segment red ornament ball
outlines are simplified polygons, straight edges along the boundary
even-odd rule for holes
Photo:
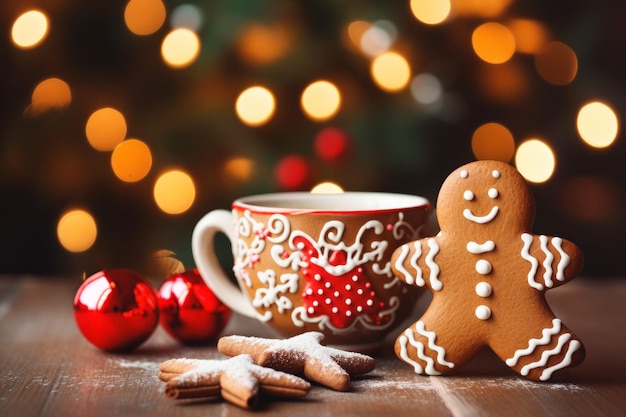
[[[347,133],[342,129],[335,127],[326,127],[317,134],[314,140],[314,149],[316,154],[324,161],[330,163],[338,163],[343,161],[349,154],[351,146]]]
[[[283,189],[292,191],[305,188],[310,180],[310,170],[308,162],[303,157],[295,155],[291,155],[285,157],[278,162],[275,169],[275,177],[278,184]]]
[[[162,285],[159,290],[160,325],[174,338],[184,344],[195,345],[205,344],[215,339],[218,334],[224,329],[231,316],[231,310],[217,298],[201,277],[197,269],[191,269],[183,272],[171,275]]]
[[[84,337],[94,345],[101,349],[108,351],[125,352],[133,350],[147,340],[157,327],[159,318],[158,303],[156,292],[148,280],[131,271],[123,269],[111,269],[97,272],[85,280],[79,288],[75,296],[73,304],[75,321]]]

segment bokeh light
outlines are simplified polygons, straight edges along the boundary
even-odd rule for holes
[[[371,57],[377,56],[387,51],[393,44],[397,35],[397,30],[391,21],[382,20],[384,21],[378,21],[371,25],[361,34],[359,44],[361,51]]]
[[[555,156],[550,146],[540,139],[532,138],[520,144],[515,155],[515,165],[524,178],[530,182],[539,183],[543,183],[549,180],[552,176],[554,172],[556,163]]]
[[[37,85],[33,91],[30,106],[28,110],[30,114],[35,116],[50,110],[67,108],[71,103],[72,97],[69,85],[64,81],[58,78],[48,78]]]
[[[305,158],[298,155],[288,155],[280,160],[276,166],[274,172],[275,179],[280,188],[289,191],[297,190],[305,188],[310,179],[310,170],[309,165]]]
[[[413,97],[418,103],[425,105],[430,105],[439,102],[442,98],[443,89],[440,80],[434,75],[426,73],[422,73],[414,77],[410,85],[410,90]]]
[[[274,96],[271,91],[264,87],[260,86],[254,86],[248,88],[241,93],[238,97],[235,104],[235,110],[237,115],[242,122],[250,126],[259,126],[268,122],[274,114],[275,108],[275,101]]]
[[[152,157],[151,152],[147,144],[140,140],[136,139],[127,139],[116,146],[111,155],[111,166],[116,177],[125,182],[136,182],[141,180],[147,176],[152,166]]]
[[[512,103],[519,102],[527,98],[532,92],[532,85],[528,78],[526,69],[520,64],[518,60],[510,60],[500,65],[489,65],[483,66],[483,70],[476,73],[481,93],[487,98],[495,102],[504,103]]]
[[[515,153],[515,145],[513,136],[507,128],[499,123],[492,122],[483,124],[474,131],[471,142],[472,150],[477,160],[496,160],[504,162],[509,162],[513,157]]]
[[[293,35],[292,31],[283,25],[276,24],[272,25],[261,24],[256,22],[252,22],[242,29],[238,36],[236,45],[239,55],[247,62],[251,64],[264,65],[274,62],[285,54],[293,44]]]
[[[243,182],[248,181],[253,175],[255,166],[254,161],[248,158],[244,157],[234,157],[229,159],[228,159],[224,165],[223,170],[224,175],[228,178]]]
[[[129,30],[134,34],[143,36],[152,34],[159,30],[163,24],[166,18],[166,11],[165,6],[161,0],[130,0],[127,4],[124,11],[124,20]]]
[[[75,253],[83,252],[92,247],[96,240],[98,232],[96,223],[94,218],[88,211],[81,209],[71,209],[62,214],[57,224],[57,237],[60,243],[67,251]]]
[[[122,113],[115,109],[108,107],[94,111],[90,116],[86,124],[85,132],[90,145],[95,149],[101,151],[111,151],[120,143],[125,139],[127,131],[126,121]]]
[[[420,22],[431,25],[439,24],[445,21],[451,13],[451,0],[410,0],[410,8],[413,15]]]
[[[474,51],[479,58],[486,62],[493,64],[500,64],[508,61],[513,55],[515,51],[515,38],[509,29],[505,26],[499,23],[493,22],[487,22],[477,27],[472,34],[472,44]]]
[[[154,185],[153,192],[154,199],[159,209],[168,214],[174,215],[184,213],[193,205],[196,195],[196,190],[194,182],[189,174],[181,170],[174,169],[162,173],[157,179]]]
[[[161,48],[161,55],[166,64],[176,69],[184,68],[192,64],[197,58],[200,52],[200,40],[195,32],[186,28],[176,28],[167,34],[162,43]]]
[[[410,81],[411,75],[411,69],[407,60],[401,54],[394,52],[387,52],[380,55],[373,60],[371,64],[370,71],[372,77],[377,86],[383,90],[389,92],[397,92],[405,88]]]
[[[343,188],[337,184],[332,182],[323,182],[316,185],[309,191],[313,194],[339,194],[344,192]]]
[[[331,82],[324,80],[319,80],[309,84],[302,93],[300,101],[303,110],[306,116],[315,121],[323,121],[328,120],[335,116],[339,110],[341,105],[341,94],[337,87]]]
[[[545,44],[535,56],[535,66],[540,76],[548,83],[560,86],[566,85],[570,83],[575,79],[578,69],[578,60],[574,51],[567,45],[561,42],[555,41]]]
[[[544,24],[535,20],[517,18],[519,19],[512,19],[507,25],[514,37],[515,41],[515,47],[517,52],[527,54],[537,54],[543,46],[547,43],[549,36],[548,31]]]
[[[324,161],[333,163],[343,161],[347,156],[351,148],[350,141],[346,132],[342,129],[335,127],[326,127],[317,134],[314,139],[314,151]]]
[[[181,4],[172,11],[170,15],[170,25],[174,28],[186,28],[195,32],[196,32],[201,28],[203,21],[203,13],[196,5],[190,4]]]
[[[453,9],[455,14],[461,16],[471,16],[489,19],[497,17],[502,15],[513,1],[514,0],[453,0]]]
[[[37,10],[30,10],[20,15],[15,21],[12,27],[11,36],[13,43],[20,48],[27,49],[33,48],[39,45],[47,37],[49,27],[48,18],[43,12]]]
[[[617,115],[613,109],[605,103],[597,101],[593,101],[582,106],[578,113],[577,120],[577,126],[578,132],[583,141],[589,145],[596,148],[605,148],[613,144],[617,136],[619,125]]]

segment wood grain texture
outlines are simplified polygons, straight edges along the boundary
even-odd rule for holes
[[[12,417],[49,416],[197,416],[215,415],[230,416],[250,415],[339,416],[509,416],[626,416],[626,331],[626,280],[606,280],[580,279],[548,293],[548,299],[556,314],[585,341],[587,358],[581,367],[564,370],[553,383],[535,383],[518,378],[490,352],[485,351],[455,375],[443,377],[425,377],[417,375],[393,354],[390,340],[376,357],[376,369],[371,373],[354,379],[352,392],[336,392],[316,384],[304,399],[262,401],[260,408],[252,413],[222,401],[170,400],[164,396],[164,384],[158,378],[158,366],[162,361],[178,357],[201,358],[221,358],[214,344],[206,347],[183,347],[160,329],[140,348],[129,354],[109,354],[94,348],[80,334],[73,320],[72,299],[80,283],[66,280],[7,276],[0,279],[0,416]],[[236,315],[223,333],[272,337],[261,325]]]

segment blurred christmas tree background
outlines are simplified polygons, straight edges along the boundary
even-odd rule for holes
[[[439,186],[451,170],[474,159],[497,158],[514,164],[531,183],[537,202],[535,231],[572,239],[586,251],[586,276],[623,275],[624,197],[624,143],[619,127],[624,92],[626,3],[618,1],[460,0],[329,1],[263,0],[253,1],[69,0],[4,0],[0,6],[1,107],[0,120],[0,273],[64,275],[113,267],[144,268],[154,250],[170,249],[191,266],[190,235],[197,220],[210,209],[227,208],[237,196],[286,190],[307,190],[326,181],[347,190],[369,190],[420,194],[435,202]]]

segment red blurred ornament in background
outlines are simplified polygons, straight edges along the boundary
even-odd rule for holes
[[[231,310],[216,297],[201,277],[197,269],[190,269],[183,272],[171,274],[161,286],[159,292],[160,325],[173,337],[184,344],[204,344],[214,340],[227,324],[231,316]]]
[[[79,329],[85,338],[94,345],[103,350],[123,352],[133,350],[149,338],[158,324],[159,316],[157,294],[148,280],[131,271],[123,269],[110,269],[97,272],[85,280],[79,288],[73,302],[75,320]]]
[[[314,140],[314,150],[318,157],[328,163],[342,163],[348,156],[351,149],[351,144],[347,133],[342,129],[335,127],[326,127],[317,134]]]
[[[285,190],[292,191],[305,188],[309,185],[311,175],[309,165],[305,158],[297,155],[290,155],[281,159],[277,164],[274,171],[276,181],[280,187]]]

